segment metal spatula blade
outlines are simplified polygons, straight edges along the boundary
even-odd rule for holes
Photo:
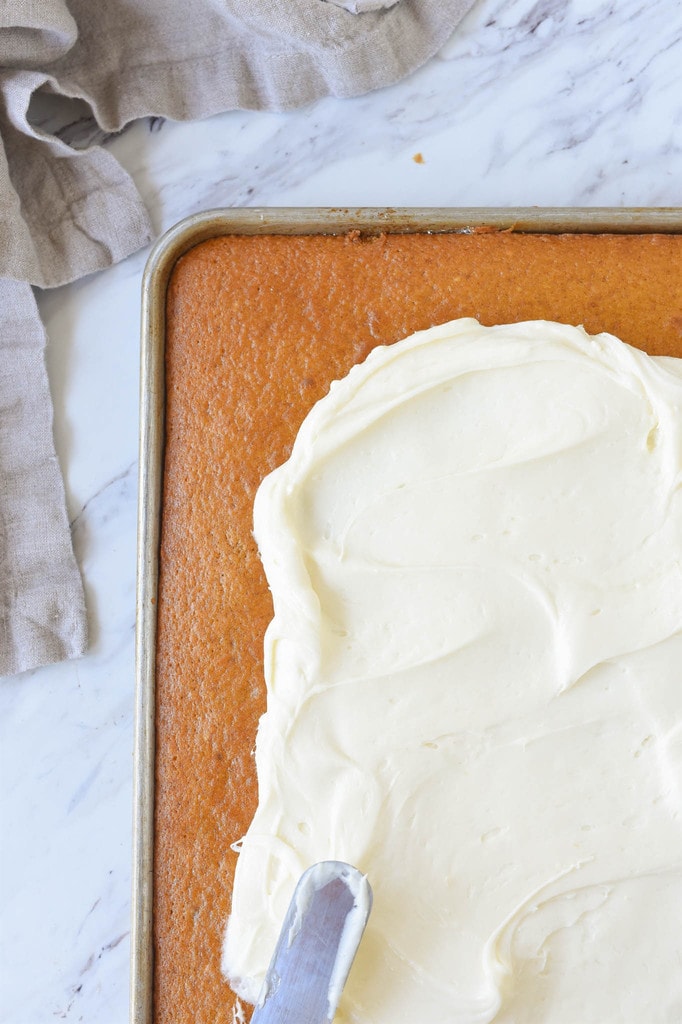
[[[337,861],[325,861],[312,866],[301,876],[288,909],[251,1024],[329,1024],[332,1020],[371,908],[372,892],[366,877],[351,865]]]

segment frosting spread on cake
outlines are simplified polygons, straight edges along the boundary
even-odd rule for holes
[[[264,480],[255,503],[255,531],[275,606],[264,649],[268,705],[256,738],[259,808],[241,846],[222,966],[239,995],[255,1002],[296,880],[309,864],[330,858],[351,861],[367,874],[374,892],[373,912],[335,1019],[366,1024],[480,1024],[652,1022],[682,1020],[682,539],[682,377],[677,360],[651,358],[608,335],[590,336],[578,328],[543,321],[487,328],[467,318],[423,332],[393,346],[378,348],[314,407],[302,425],[289,461]]]

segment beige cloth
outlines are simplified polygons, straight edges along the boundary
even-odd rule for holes
[[[348,97],[391,84],[425,62],[445,41],[475,0],[103,0],[0,0],[0,371],[0,674],[14,673],[84,652],[86,641],[84,596],[70,541],[62,485],[52,440],[51,409],[44,360],[44,334],[29,285],[53,287],[112,264],[149,242],[153,232],[134,183],[106,150],[96,147],[80,153],[28,123],[29,104],[34,93],[51,93],[86,100],[103,131],[117,131],[133,119],[152,114],[183,121],[231,109],[291,109],[326,95]]]

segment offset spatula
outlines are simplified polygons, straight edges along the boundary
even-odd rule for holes
[[[291,900],[257,1005],[250,1024],[331,1024],[339,999],[363,932],[371,908],[372,892],[366,877],[351,865],[337,861],[326,861],[312,866],[301,877]]]

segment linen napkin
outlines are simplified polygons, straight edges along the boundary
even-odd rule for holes
[[[35,94],[54,94],[86,101],[101,130],[114,133],[136,118],[154,114],[181,121],[233,109],[289,110],[327,95],[350,97],[394,83],[429,59],[451,34],[475,0],[105,0],[17,0],[0,6],[0,674],[15,673],[83,653],[86,646],[86,617],[82,585],[71,545],[62,483],[52,437],[52,409],[44,360],[45,337],[30,286],[54,287],[110,265],[146,244],[154,232],[133,181],[104,148],[77,151],[31,124],[30,105]]]

